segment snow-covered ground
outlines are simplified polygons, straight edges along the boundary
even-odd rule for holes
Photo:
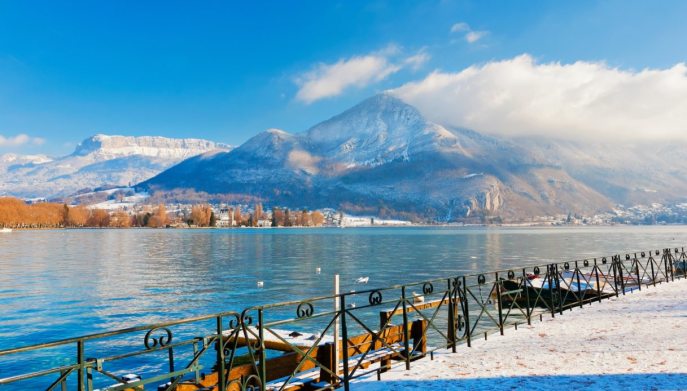
[[[687,280],[678,280],[630,294],[566,312],[561,316],[533,322],[531,326],[520,326],[517,330],[507,329],[504,336],[493,335],[488,341],[476,340],[472,348],[462,345],[455,354],[444,351],[439,352],[432,361],[428,358],[413,362],[409,372],[402,365],[382,374],[382,380],[377,382],[375,374],[351,386],[355,390],[398,390],[417,389],[448,390],[464,389],[475,390],[543,390],[558,389],[603,390],[666,390],[687,389]]]

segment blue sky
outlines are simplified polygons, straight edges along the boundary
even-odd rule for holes
[[[636,1],[423,1],[262,2],[88,1],[0,1],[0,152],[67,154],[79,140],[95,133],[205,138],[238,145],[259,132],[272,126],[296,133],[338,113],[373,94],[424,80],[434,72],[457,75],[468,67],[510,61],[525,53],[537,69],[540,64],[571,64],[582,61],[621,71],[619,79],[636,77],[644,69],[668,71],[682,84],[682,68],[672,68],[687,61],[687,1],[640,2]],[[466,121],[474,115],[451,118],[431,110],[432,96],[421,96],[415,91],[402,88],[400,94],[436,117],[489,132],[500,124]],[[683,89],[655,94],[685,96]],[[641,95],[642,89],[628,90]]]

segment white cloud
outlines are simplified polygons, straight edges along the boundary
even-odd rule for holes
[[[613,140],[687,139],[687,67],[683,62],[667,69],[622,70],[610,67],[605,63],[580,61],[570,64],[552,63],[538,64],[527,54],[512,59],[492,62],[479,66],[472,66],[456,73],[435,71],[422,80],[406,84],[390,92],[420,109],[431,120],[450,126],[471,128],[486,133],[510,136],[532,136],[543,135],[566,139]]]
[[[465,36],[465,40],[469,43],[471,44],[476,42],[485,36],[488,33],[485,31],[469,31]]]
[[[0,135],[0,147],[14,147],[23,145],[29,143],[37,145],[43,144],[45,140],[41,138],[37,137],[31,137],[25,134],[19,134],[15,136],[7,137]]]
[[[306,103],[311,103],[320,99],[339,95],[347,88],[352,86],[363,87],[373,82],[377,82],[398,71],[400,67],[390,63],[383,55],[368,55],[341,60],[333,64],[320,64],[313,70],[301,76],[297,81],[299,89],[295,98]]]
[[[403,63],[408,66],[413,70],[418,70],[426,63],[432,58],[425,50],[422,50],[416,54],[405,59]]]
[[[460,22],[453,25],[450,30],[451,33],[465,33],[464,36],[465,41],[471,44],[475,43],[488,34],[488,31],[476,31],[470,28],[468,24],[464,22]]]
[[[450,31],[453,33],[460,32],[470,31],[471,30],[468,24],[463,22],[458,22],[460,23],[457,23],[452,26]]]
[[[380,51],[366,55],[351,57],[347,59],[343,59],[331,64],[319,64],[314,69],[299,76],[295,81],[299,88],[295,98],[306,103],[311,103],[318,100],[339,95],[349,88],[354,87],[362,88],[376,82],[382,81],[391,75],[406,67],[416,70],[429,60],[430,56],[423,50],[412,56],[402,59],[396,58],[403,52],[397,45],[390,45]]]

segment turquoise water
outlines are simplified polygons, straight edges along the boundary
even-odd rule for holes
[[[190,316],[240,309],[253,305],[331,294],[333,273],[341,274],[342,290],[363,289],[354,281],[360,276],[369,276],[369,288],[439,277],[596,256],[635,250],[682,246],[687,245],[687,226],[634,227],[544,228],[385,228],[154,230],[81,230],[17,231],[0,237],[0,349]],[[264,288],[257,287],[257,281],[264,281]]]

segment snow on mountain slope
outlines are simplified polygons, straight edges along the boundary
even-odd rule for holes
[[[293,134],[273,129],[259,134],[231,152],[216,154],[210,158],[194,157],[141,184],[141,188],[191,188],[212,193],[237,193],[258,197],[266,202],[293,207],[336,207],[353,212],[381,214],[408,213],[435,219],[445,220],[482,214],[508,217],[609,209],[612,205],[609,200],[584,184],[577,181],[559,167],[530,154],[525,147],[511,141],[484,135],[466,129],[449,129],[428,121],[413,107],[392,96],[382,94],[371,98],[342,113],[301,133]]]
[[[331,161],[343,164],[348,168],[359,166],[375,166],[399,159],[407,160],[410,155],[424,151],[440,149],[452,149],[467,154],[462,148],[458,136],[439,125],[428,122],[415,108],[387,94],[379,94],[340,114],[309,129],[304,135],[312,151],[326,156]]]
[[[40,155],[36,156],[4,155],[0,160],[0,195],[9,195],[28,198],[39,197],[47,198],[65,196],[85,188],[95,188],[106,185],[117,186],[124,186],[142,181],[151,177],[187,158],[213,150],[229,150],[229,146],[199,139],[173,139],[161,137],[137,137],[111,136],[99,134],[86,139],[80,143],[72,154],[63,157],[52,159]]]

